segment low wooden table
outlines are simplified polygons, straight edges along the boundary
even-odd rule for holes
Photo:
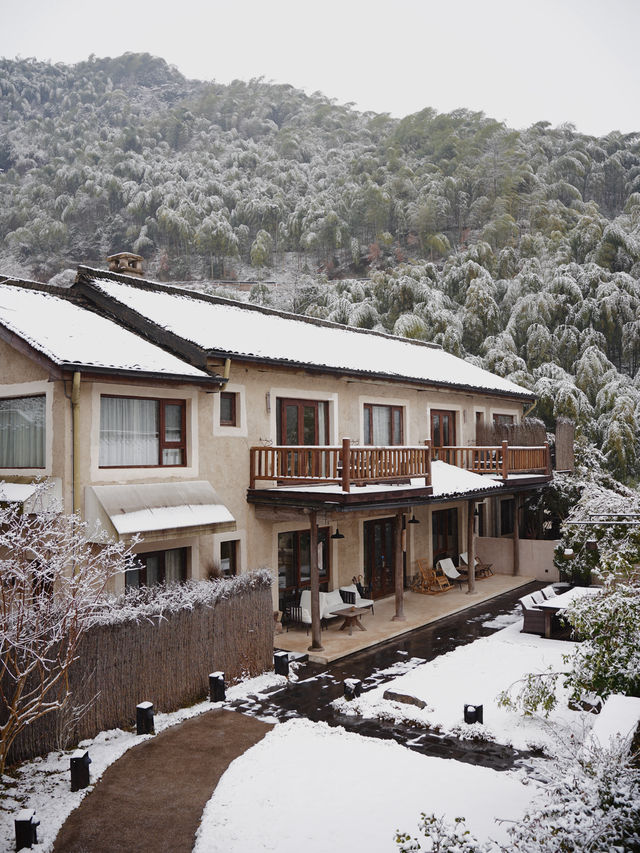
[[[362,631],[366,631],[366,628],[360,623],[360,616],[364,615],[367,611],[367,608],[360,608],[352,606],[352,607],[341,608],[330,613],[334,615],[342,617],[345,620],[339,630],[343,631],[347,628],[349,635],[352,635],[353,625],[357,627]]]

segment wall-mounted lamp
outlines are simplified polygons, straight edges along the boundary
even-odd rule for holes
[[[414,516],[416,515],[412,513],[412,515],[410,519],[408,521],[409,524],[420,524],[420,521]]]
[[[330,538],[334,540],[340,540],[345,538],[343,534],[341,534],[338,527],[336,527],[336,531],[332,534]]]

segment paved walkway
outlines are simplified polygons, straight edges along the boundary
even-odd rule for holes
[[[109,767],[92,790],[65,822],[56,839],[53,853],[192,853],[203,809],[222,775],[233,760],[263,738],[273,726],[234,711],[215,709],[169,729],[131,749]]]

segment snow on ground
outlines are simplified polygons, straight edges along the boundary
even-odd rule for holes
[[[506,826],[495,819],[520,820],[538,789],[534,783],[526,784],[511,774],[444,759],[429,757],[413,752],[392,741],[369,738],[327,725],[298,719],[277,725],[264,739],[234,761],[225,772],[205,810],[193,853],[241,853],[276,850],[280,853],[324,853],[329,849],[351,849],[377,853],[397,850],[393,835],[398,829],[415,833],[421,812],[465,816],[467,827],[482,840],[508,841]]]
[[[91,787],[77,792],[70,791],[70,758],[76,747],[63,752],[53,752],[20,765],[14,780],[5,775],[2,781],[6,783],[0,799],[0,852],[15,849],[14,816],[20,808],[36,809],[36,819],[41,821],[37,831],[39,853],[49,853],[58,832],[69,813],[78,806]],[[92,784],[98,780],[106,768],[130,748],[151,736],[137,736],[134,732],[116,729],[100,733],[93,740],[81,742],[80,747],[88,750],[91,761],[90,776]],[[266,673],[256,678],[249,679],[227,689],[226,695],[228,702],[286,683],[286,679],[273,673]],[[170,714],[156,714],[154,720],[156,733],[223,704],[206,701]]]
[[[557,734],[582,738],[594,719],[588,714],[569,710],[567,706],[568,692],[559,686],[559,703],[549,718],[525,717],[497,705],[498,694],[528,673],[544,672],[550,667],[555,671],[566,671],[568,667],[562,657],[575,649],[572,643],[544,639],[535,635],[520,633],[522,619],[512,625],[492,635],[458,648],[365,693],[356,700],[337,699],[333,704],[339,712],[416,723],[461,737],[478,737],[523,749],[551,746]],[[483,704],[484,724],[467,725],[463,721],[464,704]],[[428,703],[426,709],[383,699],[385,690],[414,696]]]

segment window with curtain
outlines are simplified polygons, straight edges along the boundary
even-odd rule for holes
[[[45,445],[46,399],[44,395],[0,399],[0,468],[45,468]]]
[[[138,588],[142,586],[150,586],[162,583],[170,584],[184,582],[187,577],[187,548],[178,548],[163,551],[151,552],[137,555],[138,568],[125,572],[125,584],[127,588]]]
[[[100,445],[99,466],[104,467],[179,466],[186,465],[185,401],[165,400],[142,398],[102,396],[100,415]]]
[[[388,446],[393,445],[401,445],[403,441],[403,411],[401,406],[364,404],[364,443],[368,445]]]

